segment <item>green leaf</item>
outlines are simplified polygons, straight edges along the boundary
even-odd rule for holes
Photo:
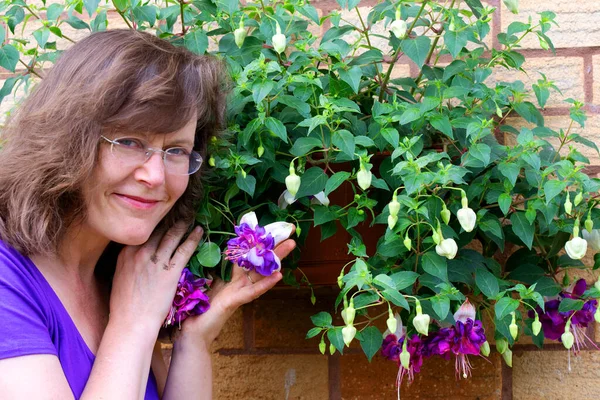
[[[312,327],[307,333],[305,339],[309,339],[314,337],[321,333],[323,329],[320,327]]]
[[[443,76],[442,80],[445,81],[449,80],[452,77],[457,74],[462,72],[466,69],[467,65],[464,61],[460,60],[455,60],[447,66],[444,70]]]
[[[548,180],[544,185],[545,203],[548,204],[555,197],[559,194],[566,188],[567,182],[555,179],[551,180]]]
[[[418,273],[411,271],[400,271],[389,276],[394,282],[395,287],[398,291],[406,288],[414,284],[416,280],[420,275]]]
[[[332,322],[332,316],[327,312],[323,311],[311,316],[311,320],[314,325],[318,327],[327,327],[331,326]]]
[[[510,207],[512,203],[512,198],[510,194],[506,193],[503,193],[499,195],[498,199],[498,203],[501,210],[505,216],[506,216],[510,209]]]
[[[382,61],[383,56],[381,51],[376,49],[371,49],[354,58],[348,65],[364,65]]]
[[[275,85],[272,80],[263,80],[261,81],[257,81],[253,84],[252,89],[252,94],[255,104],[261,103],[264,98],[271,92]]]
[[[312,167],[305,172],[301,177],[301,184],[297,194],[296,193],[296,198],[300,198],[305,196],[314,195],[324,190],[328,177],[325,173],[322,168],[316,167]]]
[[[428,120],[433,127],[452,139],[454,139],[453,131],[452,126],[449,119],[446,115],[434,115]]]
[[[373,280],[373,284],[380,286],[385,290],[397,290],[395,286],[395,282],[394,281],[391,277],[386,274],[378,274]]]
[[[477,286],[481,291],[485,295],[489,298],[494,298],[498,295],[499,291],[499,287],[498,280],[493,274],[486,270],[481,268],[476,270],[475,275],[475,279]]]
[[[468,39],[468,32],[464,30],[454,31],[447,30],[444,34],[444,43],[454,58],[458,56],[461,50],[467,45]]]
[[[277,119],[272,117],[267,117],[265,123],[267,129],[274,133],[278,137],[283,141],[287,143],[288,141],[287,131],[285,125],[281,121]]]
[[[535,228],[527,219],[524,212],[519,211],[512,214],[510,219],[512,224],[512,230],[530,250],[532,247],[533,239]]]
[[[498,165],[498,169],[502,175],[506,177],[510,182],[513,187],[515,186],[518,176],[520,172],[520,167],[517,163],[513,162],[509,163],[507,162],[503,162]]]
[[[422,266],[424,271],[444,281],[448,281],[447,268],[447,262],[445,258],[439,255],[433,251],[429,251],[423,255],[422,260]]]
[[[318,139],[313,137],[301,137],[295,141],[291,149],[290,148],[290,153],[295,156],[300,157],[305,155],[311,150],[316,147],[323,147],[322,141]]]
[[[45,47],[50,35],[50,31],[47,27],[43,27],[33,32],[33,35],[37,42],[41,48],[45,48]]]
[[[518,22],[520,21],[515,21],[510,24],[507,29],[507,35],[513,35],[520,32],[524,32],[528,30],[529,29],[531,25],[526,23]]]
[[[219,247],[216,243],[212,242],[206,242],[202,244],[197,255],[197,259],[200,264],[206,267],[212,268],[216,266],[220,262],[221,258],[221,252]]]
[[[434,311],[437,315],[439,320],[444,320],[447,316],[449,312],[450,308],[450,301],[448,297],[444,296],[436,296],[431,299],[432,307]]]
[[[495,314],[497,319],[502,319],[518,308],[520,303],[517,299],[515,299],[508,297],[504,297],[497,302],[496,301],[495,308]]]
[[[242,190],[246,192],[251,196],[255,195],[254,194],[256,183],[256,178],[250,174],[246,174],[246,177],[243,177],[242,173],[238,172],[236,175],[236,183],[238,187]]]
[[[92,17],[93,14],[97,9],[100,2],[100,0],[84,0],[83,2],[87,12],[90,17]]]
[[[221,10],[225,11],[226,13],[230,15],[239,10],[239,4],[240,4],[238,0],[216,0],[215,2]]]
[[[12,72],[15,72],[16,65],[18,62],[20,55],[17,49],[8,43],[7,45],[0,47],[0,66]]]
[[[414,107],[408,107],[402,114],[398,122],[402,125],[404,125],[414,121],[420,118],[422,114],[420,108],[418,107],[412,106]]]
[[[54,21],[58,19],[62,13],[64,9],[64,4],[55,3],[50,5],[49,5],[47,9],[46,16],[49,21]]]
[[[577,311],[582,309],[584,305],[584,301],[582,300],[567,298],[563,298],[560,303],[559,306],[558,311],[561,312],[566,312],[574,310]]]
[[[128,0],[112,0],[112,2],[116,9],[120,11],[124,11],[127,7],[128,3]]]
[[[353,159],[356,157],[354,153],[355,151],[355,143],[353,134],[347,130],[340,130],[333,133],[333,138],[332,140],[334,145],[336,146],[345,154],[351,159]]]
[[[184,44],[187,49],[197,54],[203,55],[208,47],[208,38],[205,32],[200,29],[196,29],[198,30],[191,31],[186,34],[184,40]],[[253,91],[255,90],[253,86]]]
[[[288,95],[279,95],[276,99],[281,103],[289,107],[296,109],[301,115],[305,117],[310,116],[310,105],[307,103],[301,100],[296,97]]]
[[[375,326],[369,326],[361,331],[361,339],[360,344],[370,363],[373,356],[378,352],[381,347],[383,341],[383,337],[380,331]]]
[[[549,297],[556,296],[561,291],[561,287],[552,279],[544,276],[538,280],[535,284],[536,285],[535,289],[540,295]]]
[[[397,130],[393,128],[390,127],[381,129],[380,133],[385,140],[395,148],[397,148],[399,144],[399,134]]]
[[[407,301],[404,297],[399,291],[395,290],[384,290],[382,293],[383,297],[387,300],[392,302],[395,305],[403,308],[410,311],[410,307]]]
[[[340,68],[339,73],[341,80],[345,82],[352,88],[355,93],[358,93],[360,85],[362,74],[362,69],[358,66],[354,66],[347,71]]]
[[[316,127],[327,123],[326,118],[322,115],[317,115],[317,116],[310,118],[300,122],[297,126],[304,127],[308,127],[308,134],[313,131]]]
[[[474,158],[482,162],[484,167],[490,163],[491,149],[487,144],[481,143],[478,143],[471,145],[468,154]]]
[[[325,195],[329,195],[331,193],[340,186],[343,182],[347,180],[351,175],[350,173],[345,171],[341,171],[336,173],[329,178],[326,184],[324,189]]]
[[[345,345],[343,341],[342,327],[337,327],[333,329],[329,329],[327,332],[327,337],[329,340],[340,353],[343,354],[344,346]]]
[[[431,39],[427,36],[419,36],[414,39],[406,39],[402,40],[401,44],[401,48],[404,53],[421,69],[425,61],[431,45]]]

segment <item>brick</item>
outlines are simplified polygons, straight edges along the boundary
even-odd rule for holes
[[[534,400],[543,399],[547,400],[578,399],[597,399],[597,383],[600,378],[600,351],[582,351],[578,357],[571,356],[571,369],[569,373],[569,360],[567,351],[542,351],[518,352],[513,355],[513,398],[520,400]]]
[[[412,77],[410,65],[408,64],[400,64],[398,63],[394,65],[390,77],[392,79]],[[386,71],[387,69],[387,63],[385,69]]]
[[[325,399],[329,398],[328,379],[328,358],[320,355],[243,355],[231,356],[213,355],[214,391],[214,400],[221,400],[229,399],[262,400],[278,399],[299,400]]]
[[[239,308],[227,322],[212,346],[211,350],[215,351],[219,349],[240,349],[244,347],[244,337],[243,314],[243,309]]]
[[[490,85],[503,81],[508,82],[512,82],[518,80],[522,81],[530,94],[530,99],[537,107],[538,103],[531,85],[536,83],[542,76],[538,73],[543,73],[550,81],[554,81],[556,86],[560,89],[563,95],[551,89],[551,95],[545,106],[567,106],[563,99],[572,98],[580,101],[584,101],[584,63],[582,57],[531,57],[526,60],[523,67],[527,74],[519,71],[507,70],[502,67],[497,67],[486,83]]]
[[[593,103],[596,105],[600,105],[600,55],[595,55],[592,57],[593,79]]]
[[[539,12],[546,11],[551,11],[557,14],[555,21],[559,24],[558,28],[554,24],[548,34],[556,48],[566,48],[596,46],[600,43],[600,28],[597,22],[600,18],[600,2],[585,0],[556,0],[550,1],[528,0],[519,0],[519,14],[515,15],[509,12],[504,5],[500,5],[502,14],[501,19],[503,32],[513,21],[528,22],[528,18],[532,18],[534,24],[539,21]],[[535,34],[531,34],[520,43],[523,48],[539,48],[539,42]]]
[[[501,399],[502,378],[501,373],[501,361],[499,355],[493,354],[488,361],[480,357],[469,357],[472,365],[472,378],[456,380],[454,368],[455,359],[447,360],[438,357],[424,360],[420,373],[415,374],[414,382],[408,387],[405,380],[401,388],[401,398],[420,399],[474,399]],[[398,371],[397,364],[376,355],[370,364],[363,354],[356,355],[341,355],[340,362],[342,380],[341,385],[342,399],[347,400],[370,400],[397,399],[397,391],[395,384]]]

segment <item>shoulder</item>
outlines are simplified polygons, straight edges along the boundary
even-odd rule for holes
[[[4,287],[9,286],[15,288],[23,287],[26,288],[34,286],[39,283],[39,275],[40,273],[30,260],[16,250],[0,240],[0,287]]]

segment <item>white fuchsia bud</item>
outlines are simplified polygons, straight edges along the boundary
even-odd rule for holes
[[[475,321],[476,317],[476,310],[474,306],[470,302],[467,298],[459,308],[453,315],[454,320],[462,322],[463,324],[466,323],[468,319]]]
[[[448,209],[444,203],[443,206],[441,213],[440,211],[440,214],[443,221],[446,225],[449,224],[450,219],[451,217],[451,213]]]
[[[507,340],[503,338],[500,338],[496,340],[496,350],[497,350],[499,354],[503,354],[508,348],[508,344]]]
[[[467,206],[462,208],[458,210],[457,214],[457,218],[461,226],[466,232],[470,232],[474,229],[477,219],[476,213],[472,209]]]
[[[247,33],[244,27],[243,20],[241,20],[239,26],[235,31],[234,29],[234,40],[239,49],[240,48],[241,48],[247,35]]]
[[[600,324],[600,305],[599,308],[598,306],[594,315],[595,321]]]
[[[355,312],[353,300],[350,300],[350,305],[343,310],[342,310],[341,314],[345,324],[348,325],[352,325],[354,321],[355,316]]]
[[[210,156],[208,162],[209,166],[214,167],[215,167],[216,164],[215,159],[213,156]]]
[[[570,319],[566,324],[564,333],[561,336],[561,340],[564,346],[567,350],[571,349],[574,343],[574,336],[570,330],[570,323],[571,325]]]
[[[403,367],[408,370],[410,366],[410,354],[407,349],[407,347],[408,337],[405,337],[404,340],[401,353],[400,354],[400,359],[402,367]]]
[[[462,208],[467,208],[468,206],[468,199],[465,192],[461,190],[461,204]]]
[[[346,325],[342,330],[343,340],[345,344],[345,345],[349,347],[350,343],[351,343],[355,336],[357,331],[355,327],[351,325]]]
[[[301,183],[301,178],[297,175],[296,175],[294,166],[293,162],[294,161],[290,162],[289,170],[289,174],[285,179],[286,188],[291,195],[295,197],[300,187]]]
[[[395,333],[398,326],[398,322],[394,315],[393,314],[391,308],[389,308],[389,316],[386,322],[387,328],[392,334]]]
[[[541,331],[542,327],[542,325],[540,321],[539,320],[539,315],[536,313],[535,319],[532,324],[532,332],[534,336],[538,336]]]
[[[330,355],[336,354],[335,353],[336,349],[334,344],[330,343],[329,350]]]
[[[437,245],[439,245],[441,240],[440,241],[440,236],[438,232],[435,230],[433,230],[432,234],[432,238],[433,242]]]
[[[391,23],[389,27],[391,32],[399,39],[404,39],[406,35],[407,29],[407,24],[404,20],[398,19],[396,19]]]
[[[518,14],[519,10],[518,9],[518,0],[503,0],[504,3],[507,8],[514,14]]]
[[[587,241],[579,237],[575,237],[569,241],[565,245],[565,249],[568,255],[572,259],[577,260],[582,259],[585,255],[587,251]]]
[[[600,230],[596,229],[588,230],[586,226],[586,228],[586,229],[582,230],[581,234],[582,232],[583,239],[585,239],[592,249],[596,251],[600,251]],[[586,225],[588,221],[586,219]],[[592,225],[593,227],[593,222]]]
[[[457,243],[451,238],[443,239],[436,247],[436,253],[441,256],[445,257],[449,259],[453,259],[456,256],[458,249]]]
[[[392,199],[388,206],[389,212],[389,214],[393,216],[397,216],[399,212],[400,208],[400,203],[398,202],[396,193],[394,192]]]
[[[410,251],[412,247],[412,242],[410,238],[408,236],[408,234],[407,234],[403,242],[404,246]]]
[[[512,320],[510,326],[509,324],[509,329],[511,336],[515,341],[518,335],[518,326],[516,323],[516,313],[514,312],[511,313],[512,317]]]
[[[490,352],[490,346],[488,341],[487,340],[481,345],[480,349],[480,353],[484,356],[486,357],[489,356]]]
[[[513,353],[512,353],[511,349],[507,348],[502,354],[502,356],[504,360],[507,365],[508,366],[512,368],[512,357]]]
[[[566,197],[565,204],[564,202],[564,207],[566,214],[571,214],[572,210],[572,204],[570,200],[570,196],[569,192],[567,192]]]
[[[387,220],[389,229],[392,230],[396,224],[398,220],[398,218],[397,216],[389,215]]]
[[[363,191],[368,189],[371,185],[372,177],[372,173],[368,170],[366,170],[362,162],[361,163],[360,168],[357,174],[357,179],[359,187],[363,190]]]
[[[580,192],[575,196],[574,201],[574,206],[576,206],[576,207],[580,204],[583,199],[583,194],[584,193]]]
[[[431,320],[429,315],[422,312],[422,308],[419,300],[415,300],[416,315],[413,319],[413,324],[416,330],[421,334],[428,337],[428,331],[429,325]]]
[[[591,212],[589,212],[586,220],[584,224],[585,228],[588,232],[592,232],[593,230],[594,225],[591,216]]]
[[[320,354],[325,354],[326,348],[326,344],[323,337],[322,336],[321,341],[319,344],[319,351],[322,353]]]
[[[263,155],[265,150],[263,146],[262,147],[262,143],[257,149],[257,154],[259,158]]]
[[[281,29],[278,22],[277,24],[276,22],[276,34],[272,37],[272,41],[273,47],[276,52],[280,54],[284,52],[286,48],[287,40],[286,42],[286,37],[285,35],[281,33]]]

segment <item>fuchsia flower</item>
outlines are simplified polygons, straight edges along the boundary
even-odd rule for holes
[[[178,324],[179,326],[187,317],[201,314],[206,312],[210,306],[208,297],[205,292],[213,281],[209,279],[197,278],[191,273],[188,268],[184,268],[178,283],[176,293],[170,310],[165,322],[165,326]]]
[[[598,301],[595,299],[590,299],[585,302],[582,309],[575,311],[559,312],[560,303],[565,298],[580,300],[587,287],[586,283],[584,279],[580,279],[556,297],[545,302],[545,312],[539,307],[536,308],[544,333],[544,337],[553,340],[561,341],[561,336],[565,331],[567,322],[570,318],[571,322],[570,329],[574,336],[575,352],[578,352],[589,344],[597,348],[592,339],[587,336],[585,331],[589,324],[594,321],[594,315],[598,307]],[[530,310],[528,314],[532,319],[535,315],[534,312]]]
[[[230,239],[227,243],[228,248],[225,252],[225,257],[247,271],[253,270],[264,276],[268,276],[275,272],[280,270],[281,266],[280,260],[274,252],[274,248],[281,242],[289,237],[293,229],[294,225],[286,222],[275,222],[265,226],[261,227],[254,212],[249,212],[241,217],[240,224],[235,227],[236,238]]]
[[[399,369],[396,383],[399,388],[405,375],[408,379],[409,384],[413,382],[414,378],[414,374],[419,372],[423,362],[423,343],[421,339],[418,335],[413,335],[408,341],[406,349],[410,355],[408,368],[403,365],[400,359],[404,342],[407,338],[406,331],[398,314],[396,314],[397,326],[396,331],[392,334],[388,330],[384,333],[385,337],[382,344],[381,354],[387,359],[397,362]]]
[[[454,315],[456,325],[441,329],[426,339],[424,352],[427,356],[438,355],[448,358],[452,352],[456,357],[455,366],[457,375],[466,378],[471,375],[471,366],[467,355],[480,355],[481,347],[486,340],[485,332],[483,327],[481,321],[475,319],[476,315],[474,306],[470,304],[468,298]]]

